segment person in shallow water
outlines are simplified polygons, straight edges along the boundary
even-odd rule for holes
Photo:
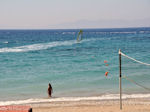
[[[49,82],[48,87],[48,96],[51,97],[52,96],[52,92],[53,90],[51,84]]]

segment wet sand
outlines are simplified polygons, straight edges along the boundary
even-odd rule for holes
[[[120,110],[119,100],[106,100],[100,101],[96,100],[92,101],[72,101],[66,102],[68,101],[56,102],[47,102],[43,103],[31,104],[29,105],[33,108],[33,112],[150,112],[150,100],[149,98],[147,99],[129,99],[123,100],[122,110]]]

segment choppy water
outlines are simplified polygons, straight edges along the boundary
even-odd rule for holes
[[[79,30],[0,30],[0,101],[9,100],[19,100],[33,98],[47,98],[47,89],[49,81],[52,85],[54,90],[53,97],[92,96],[98,96],[104,94],[114,94],[118,93],[118,85],[119,81],[118,78],[119,74],[118,65],[119,61],[118,56],[118,50],[120,49],[126,54],[138,60],[148,63],[150,63],[150,28],[124,28],[120,29],[83,29],[83,40],[77,44],[76,40],[77,34]],[[150,66],[145,66],[132,61],[124,57],[122,57],[123,74],[143,85],[149,88],[150,82]],[[128,81],[123,79],[123,92],[126,93],[150,93],[150,92],[133,84]],[[107,70],[109,73],[107,78],[104,74]],[[105,65],[104,60],[107,60],[108,66]]]

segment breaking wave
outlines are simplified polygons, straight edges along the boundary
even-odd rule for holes
[[[21,104],[37,103],[48,102],[59,102],[64,101],[62,102],[71,101],[87,101],[102,100],[118,100],[119,98],[119,94],[109,94],[100,96],[86,97],[61,97],[57,98],[45,99],[29,99],[25,100],[9,101],[0,101],[0,106],[8,105]],[[129,94],[124,94],[122,98],[124,99],[128,99],[143,98],[150,98],[150,94],[135,94],[127,95]]]

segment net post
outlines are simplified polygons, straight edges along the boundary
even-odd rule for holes
[[[121,77],[122,79],[121,70],[121,50],[119,48],[119,86],[120,92],[119,90],[120,94],[120,110],[122,110],[122,86]]]

